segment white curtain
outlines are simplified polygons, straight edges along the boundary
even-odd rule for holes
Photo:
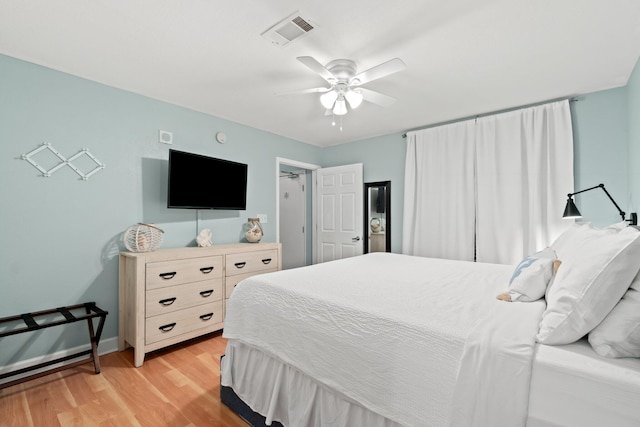
[[[561,218],[566,196],[573,188],[573,144],[571,120],[568,100],[408,133],[405,179],[405,192],[403,234],[403,252],[415,255],[496,263],[513,264],[519,262],[523,257],[543,248],[552,242],[566,227]]]
[[[467,260],[474,260],[474,231],[475,189],[474,166],[473,121],[465,121],[407,134],[407,150],[405,170],[405,189],[403,221],[403,253],[421,256]]]
[[[477,191],[477,261],[507,264],[517,263],[524,257],[546,247],[566,228],[567,222],[561,218],[567,194],[573,191],[573,144],[570,112],[568,100],[477,119],[476,129]]]

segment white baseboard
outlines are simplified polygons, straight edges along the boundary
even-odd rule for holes
[[[86,344],[81,346],[49,354],[39,357],[28,359],[10,365],[0,366],[0,375],[8,372],[15,371],[42,363],[46,362],[87,350],[91,348],[90,344]],[[98,349],[99,356],[114,352],[118,350],[118,337],[114,337],[102,340],[101,339]],[[0,381],[2,383],[11,381],[53,368],[65,365],[73,362],[77,359],[73,359],[68,361],[58,363],[46,367],[10,377]]]

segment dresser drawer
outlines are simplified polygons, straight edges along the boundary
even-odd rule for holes
[[[241,274],[263,272],[277,268],[278,263],[277,254],[277,250],[263,250],[265,251],[260,251],[227,255],[225,264],[226,276],[231,276]]]
[[[222,311],[223,303],[221,300],[182,310],[177,311],[164,315],[147,318],[146,323],[146,336],[145,343],[149,344],[173,337],[199,329],[206,328],[223,321],[223,315]]]
[[[272,266],[274,267],[267,270],[252,273],[240,274],[232,276],[226,278],[226,282],[225,284],[226,290],[225,297],[228,299],[231,295],[236,285],[243,280],[249,277],[265,273],[278,271],[277,270],[276,266]]]
[[[222,278],[203,281],[154,289],[146,291],[146,317],[150,317],[183,309],[215,301],[221,300],[223,295],[222,290]]]
[[[223,256],[212,256],[210,257],[203,257],[169,261],[146,263],[146,290],[187,283],[223,277]]]

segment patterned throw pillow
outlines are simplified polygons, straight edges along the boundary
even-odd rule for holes
[[[497,296],[498,299],[511,302],[530,302],[538,300],[544,297],[547,288],[559,264],[555,252],[550,247],[546,249],[523,259],[516,268],[508,284],[508,291]]]

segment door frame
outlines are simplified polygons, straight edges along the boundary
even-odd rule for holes
[[[280,169],[282,165],[285,165],[312,171],[312,179],[315,183],[315,171],[321,168],[321,166],[290,159],[280,157],[276,157],[276,167],[275,171],[276,193],[276,242],[280,243],[280,185],[279,181],[280,175]],[[312,203],[311,215],[313,227],[315,227],[315,190],[313,185],[306,190],[311,191]],[[315,249],[316,241],[316,233],[312,229],[312,240],[311,255],[314,264],[316,260],[316,253]]]
[[[364,182],[364,213],[364,237],[364,253],[370,253],[370,226],[369,222],[371,217],[370,215],[371,201],[369,195],[369,191],[371,187],[385,188],[385,211],[386,215],[385,224],[385,252],[391,252],[391,180],[386,181],[368,182]]]

